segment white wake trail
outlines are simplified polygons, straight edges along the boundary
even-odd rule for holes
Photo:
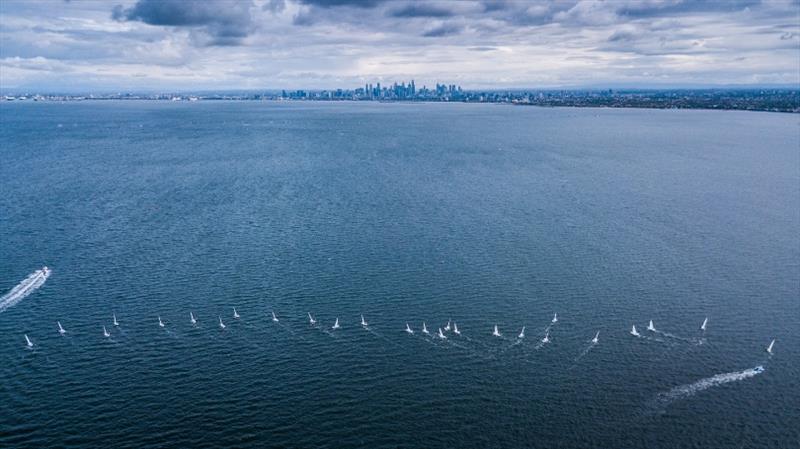
[[[676,340],[697,345],[702,345],[706,339],[703,338],[688,338],[676,335],[671,333],[665,332],[658,330],[654,331],[654,333],[670,339]]]
[[[592,342],[576,357],[575,362],[579,361],[582,358],[589,352],[598,344],[594,342]]]
[[[744,380],[755,376],[765,371],[765,368],[761,365],[741,371],[718,374],[698,381],[693,383],[675,387],[668,391],[658,395],[657,400],[663,407],[676,400],[687,398],[707,389],[728,383]]]
[[[298,338],[304,341],[306,341],[306,339],[301,335],[300,335],[287,325],[281,322],[275,322],[278,326],[282,328],[288,332],[294,337]]]
[[[0,298],[0,312],[2,312],[18,303],[27,296],[43,285],[49,276],[51,271],[45,267],[32,273],[7,293]]]

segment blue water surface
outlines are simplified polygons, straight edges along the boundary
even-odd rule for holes
[[[0,448],[87,447],[644,448],[788,448],[800,446],[800,122],[797,114],[704,111],[569,109],[457,104],[96,101],[86,103],[0,103],[0,292],[7,293],[44,264],[53,270],[46,283],[0,314]],[[442,340],[420,333],[424,321],[433,334],[451,319],[462,333]],[[772,357],[764,348],[776,338]],[[652,318],[658,332],[644,330]],[[491,336],[495,323],[503,337]],[[68,331],[59,336],[56,320]],[[628,334],[634,324],[642,337]],[[307,312],[319,321],[309,326]]]

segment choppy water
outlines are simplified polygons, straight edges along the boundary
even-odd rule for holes
[[[624,448],[721,447],[788,448],[800,442],[800,239],[800,125],[797,115],[732,112],[564,109],[469,105],[92,102],[67,104],[0,104],[0,294],[6,294],[44,264],[53,269],[48,281],[0,313],[0,447],[519,447]],[[424,320],[433,334],[452,318],[463,335],[441,341],[419,333]],[[358,324],[362,312],[370,325],[367,331]],[[763,350],[776,337],[774,356]],[[650,318],[660,333],[645,331]],[[320,322],[310,328],[307,311]],[[504,337],[490,336],[495,323]],[[635,323],[642,338],[628,334]],[[550,343],[540,342],[549,326]],[[27,350],[24,333],[36,346]],[[526,339],[515,338],[524,324]],[[342,328],[329,329],[338,316]],[[68,331],[59,336],[56,320]],[[403,332],[407,321],[417,333]],[[707,315],[708,330],[698,330]],[[599,329],[599,344],[589,343]]]

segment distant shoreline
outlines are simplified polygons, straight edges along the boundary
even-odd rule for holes
[[[5,104],[42,102],[51,103],[63,103],[93,101],[141,101],[164,102],[215,102],[220,101],[237,102],[302,103],[318,102],[323,103],[368,103],[391,104],[489,104],[523,106],[534,106],[546,108],[577,108],[622,109],[685,110],[714,110],[791,113],[800,113],[800,91],[787,91],[787,95],[778,100],[756,97],[747,101],[740,98],[734,99],[706,99],[702,101],[694,97],[675,99],[662,98],[658,99],[634,97],[590,98],[585,97],[547,98],[536,101],[485,101],[424,99],[393,99],[369,100],[345,98],[324,99],[318,98],[281,98],[241,96],[196,96],[186,95],[167,97],[140,96],[134,95],[122,96],[38,95],[31,96],[5,97],[0,102]]]

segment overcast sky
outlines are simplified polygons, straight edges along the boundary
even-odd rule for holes
[[[68,0],[0,0],[0,88],[63,91],[175,90],[356,87],[368,82],[415,81],[419,85],[441,82],[462,84],[465,88],[594,86],[621,87],[697,86],[742,84],[799,86],[800,82],[800,0],[677,0],[549,1],[477,0],[449,1],[365,0]]]

